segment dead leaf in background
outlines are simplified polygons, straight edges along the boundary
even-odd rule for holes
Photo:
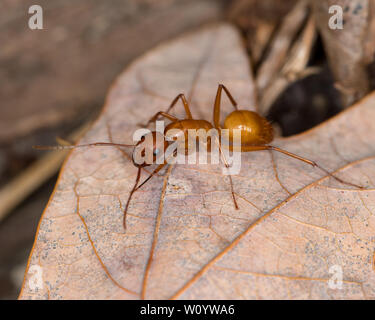
[[[315,42],[316,36],[316,27],[314,18],[310,16],[304,28],[292,47],[288,57],[286,58],[283,66],[277,75],[268,79],[269,84],[265,89],[259,102],[259,111],[263,114],[268,114],[269,110],[282,92],[292,83],[314,73],[319,71],[319,68],[315,68],[313,67],[307,68],[308,63],[311,53],[312,48]],[[267,64],[268,60],[263,63]]]
[[[302,26],[308,13],[308,6],[306,1],[302,0],[297,2],[291,11],[284,18],[280,27],[270,45],[270,49],[259,68],[257,73],[256,82],[260,98],[262,96],[267,87],[272,87],[272,81],[282,66],[288,54],[291,45],[298,31]]]
[[[122,152],[114,148],[77,149],[71,153],[62,170],[55,190],[43,215],[26,272],[20,299],[156,299],[179,298],[195,299],[304,298],[375,298],[375,274],[372,264],[375,246],[375,194],[373,189],[375,179],[375,161],[372,141],[375,132],[374,117],[375,93],[359,104],[320,126],[301,135],[285,139],[277,139],[274,144],[317,161],[329,170],[339,170],[337,176],[365,186],[368,190],[358,191],[328,178],[320,170],[281,155],[261,152],[243,154],[240,174],[233,178],[240,209],[235,211],[231,199],[227,177],[221,175],[221,166],[199,165],[177,165],[169,167],[163,177],[155,177],[140,191],[136,192],[128,212],[127,233],[122,228],[122,209],[135,179],[136,169]],[[227,24],[207,28],[156,48],[131,65],[116,81],[108,96],[104,111],[82,142],[107,141],[130,143],[137,123],[143,122],[158,110],[163,110],[178,93],[185,92],[191,102],[193,116],[212,120],[213,103],[218,83],[226,83],[241,106],[250,110],[254,100],[254,84],[241,40],[236,30]],[[327,286],[332,264],[343,268],[343,290],[333,290]],[[35,291],[35,269],[41,270],[42,286]],[[232,107],[225,100],[222,113],[228,113]]]
[[[374,4],[372,0],[324,0],[322,1],[311,1],[315,14],[318,27],[323,39],[326,53],[333,73],[336,81],[336,87],[340,90],[344,106],[347,107],[357,101],[368,93],[370,89],[369,78],[367,66],[375,61],[374,35],[375,37],[374,16]],[[334,5],[342,6],[343,12],[343,29],[334,30],[329,27],[328,22],[334,13],[329,13],[329,8]]]
[[[250,50],[251,58],[253,65],[257,66],[260,61],[275,30],[284,17],[292,8],[295,4],[297,0],[286,0],[282,1],[274,0],[264,0],[260,1],[254,0],[233,0],[228,10],[228,18],[246,32],[247,44]]]

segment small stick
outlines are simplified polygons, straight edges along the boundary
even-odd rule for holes
[[[291,44],[295,36],[298,32],[307,14],[308,7],[306,1],[302,0],[297,2],[294,8],[288,13],[273,40],[270,46],[270,49],[268,54],[260,66],[257,73],[256,82],[260,97],[263,97],[263,92],[272,82],[274,75],[278,73],[284,62],[289,50]]]
[[[279,96],[291,83],[313,74],[321,71],[321,68],[314,67],[306,68],[310,57],[312,48],[316,38],[316,28],[314,18],[311,14],[303,31],[292,48],[289,56],[286,60],[283,66],[270,85],[264,88],[259,104],[259,109],[262,114],[267,114],[270,108]]]

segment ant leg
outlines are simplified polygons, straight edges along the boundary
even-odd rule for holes
[[[142,170],[144,170],[147,174],[151,174],[152,172],[143,167],[142,166]],[[154,174],[159,177],[160,177],[164,176],[158,173]]]
[[[146,127],[151,123],[156,121],[159,116],[162,116],[174,122],[178,121],[178,118],[175,117],[167,113],[167,112],[160,111],[158,112],[147,122]]]
[[[324,168],[319,165],[315,162],[297,155],[289,152],[285,150],[272,146],[269,146],[269,149],[272,150],[279,152],[294,158],[300,160],[313,166],[318,168],[339,182],[345,184],[355,187],[360,188],[358,189],[363,189],[363,187],[349,182],[347,182],[337,177]]]
[[[179,98],[182,102],[183,103],[187,119],[192,119],[192,115],[186,98],[184,94],[179,94],[172,102],[170,106],[169,107],[166,112],[169,113],[176,104]]]
[[[331,177],[338,181],[339,182],[348,185],[361,189],[363,189],[363,187],[343,180],[337,177],[321,166],[316,163],[317,162],[302,157],[290,152],[274,146],[242,146],[241,148],[243,152],[251,151],[270,150],[276,151],[284,154],[288,156],[304,162],[311,165],[311,166],[319,168],[321,170]]]
[[[237,103],[232,96],[229,91],[223,84],[219,84],[215,100],[214,107],[214,124],[215,128],[219,129],[220,127],[220,120],[221,100],[221,95],[223,88],[232,104],[236,111],[237,109],[238,111],[237,104]]]
[[[130,202],[131,199],[134,192],[135,192],[140,179],[141,173],[141,167],[138,167],[137,178],[136,176],[136,181],[130,193],[124,210],[123,219],[123,225],[125,231],[126,229],[126,215]]]
[[[166,163],[158,165],[156,169],[139,185],[135,190],[138,190],[140,188],[153,177],[153,176],[158,174],[158,172],[168,163]]]
[[[235,197],[233,184],[232,177],[231,175],[227,175],[229,176],[231,191],[232,196],[235,208],[236,208],[237,211],[239,208]],[[218,145],[219,150],[223,161],[226,168],[229,169],[230,166],[229,165],[221,148],[220,143],[217,138],[216,136],[215,139],[215,140]]]
[[[171,154],[170,157],[166,159],[164,163],[159,165],[158,166],[149,176],[149,177],[142,182],[136,189],[137,191],[140,188],[155,175],[161,176],[157,173],[166,165],[169,164],[168,161],[172,156]],[[173,153],[173,155],[175,158],[177,154],[177,150],[176,149]]]
[[[123,220],[123,224],[125,231],[126,229],[126,216],[127,212],[133,193],[139,189],[141,187],[149,180],[150,180],[152,176],[157,175],[158,175],[158,173],[166,164],[166,163],[158,166],[149,176],[149,177],[138,186],[139,180],[140,182],[141,173],[141,169],[145,170],[144,168],[140,167],[138,167],[137,178],[136,176],[136,181],[130,193],[124,210]]]
[[[181,99],[184,106],[187,119],[192,119],[192,116],[188,103],[184,94],[179,94],[172,102],[168,109],[164,112],[161,111],[157,113],[148,121],[146,126],[147,126],[151,123],[156,121],[159,116],[163,116],[167,118],[172,121],[177,121],[179,120],[175,117],[169,114],[169,113],[177,103],[178,99]]]

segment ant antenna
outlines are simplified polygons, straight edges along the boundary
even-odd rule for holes
[[[80,145],[67,145],[47,146],[43,146],[39,145],[33,146],[34,149],[43,150],[59,150],[72,149],[85,147],[96,146],[108,146],[127,147],[135,147],[135,145],[125,144],[112,143],[102,142],[98,142],[96,143],[92,143]]]

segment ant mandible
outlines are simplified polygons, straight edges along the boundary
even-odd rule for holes
[[[233,133],[235,129],[240,130],[241,134],[241,143],[239,147],[234,144],[228,146],[231,151],[252,152],[266,150],[276,151],[320,169],[333,178],[341,183],[353,186],[362,189],[363,187],[345,181],[335,176],[315,162],[290,152],[269,144],[274,139],[273,129],[270,123],[263,117],[253,111],[238,109],[237,103],[229,91],[223,84],[219,84],[214,105],[213,120],[213,124],[205,120],[199,119],[193,119],[187,100],[184,94],[179,94],[172,102],[166,112],[159,111],[148,121],[146,126],[156,121],[159,117],[163,117],[171,121],[165,128],[164,135],[159,132],[153,131],[143,136],[139,142],[134,145],[102,142],[92,143],[74,146],[36,146],[37,149],[70,149],[82,147],[101,146],[134,147],[132,155],[132,162],[138,169],[135,184],[131,190],[124,210],[123,221],[124,230],[126,227],[126,214],[133,194],[162,169],[167,164],[167,160],[157,166],[155,170],[140,184],[141,170],[150,165],[150,160],[140,164],[134,160],[134,153],[151,154],[152,158],[151,164],[155,162],[161,150],[166,151],[171,142],[177,140],[180,133],[184,134],[185,144],[185,152],[189,152],[189,147],[186,142],[188,137],[188,130],[193,129],[197,130],[202,129],[208,131],[212,129],[217,129],[219,133],[219,139],[218,144],[222,159],[226,167],[230,167],[221,150],[220,142],[222,137],[221,133],[222,129],[228,129],[230,142],[234,137]],[[235,110],[225,118],[223,128],[220,124],[221,102],[221,96],[223,89]],[[186,115],[186,119],[179,119],[169,113],[176,105],[179,99],[182,101]],[[235,196],[231,174],[229,176],[230,184],[233,201],[235,208],[239,209]],[[166,140],[167,132],[172,129],[179,129],[179,133],[173,135],[169,135],[170,139]]]

